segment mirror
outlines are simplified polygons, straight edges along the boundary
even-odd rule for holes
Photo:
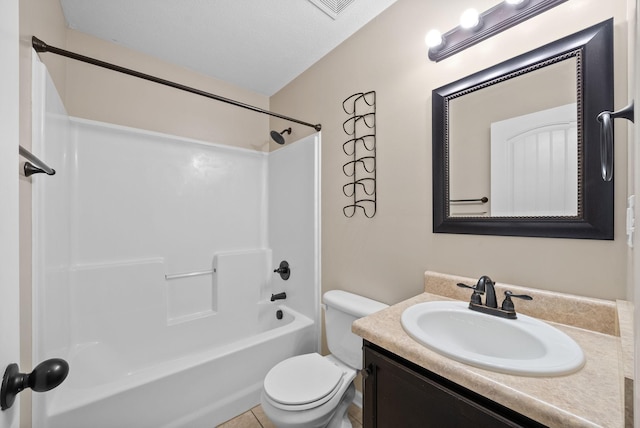
[[[599,124],[596,118],[601,111],[612,109],[613,102],[613,21],[609,20],[582,31],[437,89],[432,92],[433,205],[434,232],[570,238],[613,239],[613,184],[604,182],[600,177]]]

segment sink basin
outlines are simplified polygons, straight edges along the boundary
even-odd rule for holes
[[[517,319],[506,319],[470,310],[467,303],[450,301],[433,301],[414,305],[406,309],[401,316],[401,322],[404,329],[413,339],[430,349],[454,360],[485,369],[510,374],[529,376],[556,376],[568,374],[579,370],[585,363],[584,353],[580,347],[572,338],[549,324],[528,316],[519,314]]]

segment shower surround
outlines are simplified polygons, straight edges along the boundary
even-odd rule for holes
[[[204,427],[209,428],[257,404],[264,376],[271,367],[286,357],[319,350],[320,263],[319,238],[319,133],[268,154],[68,117],[44,66],[34,57],[34,153],[56,168],[56,176],[33,176],[34,214],[33,363],[54,357],[66,358],[70,365],[69,377],[59,388],[44,394],[33,394],[33,426],[52,428],[135,426],[140,427]],[[287,282],[272,272],[283,259],[289,262],[292,274]],[[288,299],[270,303],[271,293],[286,292]],[[283,312],[282,320],[276,317],[277,309]]]

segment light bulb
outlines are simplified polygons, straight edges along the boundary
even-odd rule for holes
[[[528,0],[505,0],[506,3],[516,9],[520,9],[524,7],[528,2]]]
[[[462,28],[469,29],[475,28],[479,24],[480,20],[479,12],[475,9],[470,8],[464,11],[461,16],[460,21],[460,25]]]
[[[435,48],[443,44],[443,39],[442,35],[440,31],[436,29],[432,29],[426,34],[425,39],[425,43],[431,50],[431,48]]]

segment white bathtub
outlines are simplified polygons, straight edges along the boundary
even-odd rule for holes
[[[312,134],[271,154],[68,117],[47,71],[34,54],[33,152],[57,170],[55,176],[33,178],[33,366],[51,357],[65,358],[71,369],[65,382],[50,392],[32,395],[34,428],[70,428],[213,427],[258,403],[263,378],[273,365],[293,355],[317,351],[320,346],[320,137]],[[286,282],[272,272],[283,259],[292,266],[292,276]],[[287,292],[286,301],[269,302],[272,293]],[[285,312],[284,320],[275,319],[278,306]]]
[[[267,302],[261,305],[260,321],[255,335],[201,352],[115,377],[109,377],[110,369],[122,373],[122,368],[102,367],[82,361],[83,352],[92,346],[76,347],[70,358],[71,372],[64,388],[59,389],[47,406],[48,426],[52,428],[124,428],[197,427],[210,428],[258,404],[264,376],[276,363],[290,356],[314,351],[316,345],[315,328],[312,320],[284,306]],[[279,321],[275,315],[279,308],[285,316]],[[101,348],[97,354],[103,356],[106,350]]]

